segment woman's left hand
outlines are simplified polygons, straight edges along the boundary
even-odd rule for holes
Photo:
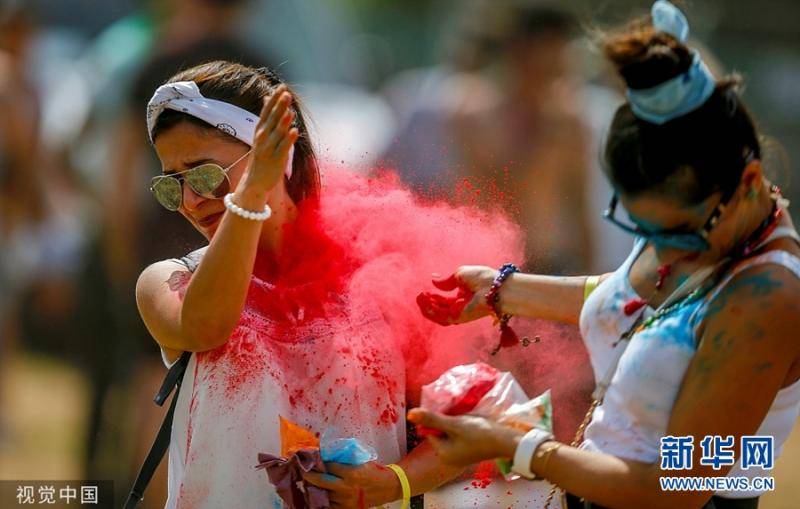
[[[521,431],[482,417],[468,415],[458,416],[448,416],[419,408],[414,408],[408,414],[408,420],[415,424],[439,430],[445,433],[444,437],[429,436],[427,439],[445,463],[459,467],[465,467],[482,461],[500,458],[513,458],[519,439],[525,434]]]
[[[369,462],[362,465],[354,466],[332,463],[324,464],[328,473],[308,472],[303,474],[306,481],[329,492],[329,497],[332,508],[363,509],[382,505],[402,498],[402,490],[396,474],[390,469],[375,462]]]

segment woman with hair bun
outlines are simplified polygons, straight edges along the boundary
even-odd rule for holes
[[[687,45],[688,25],[682,12],[667,1],[656,1],[651,16],[605,38],[603,50],[628,85],[627,102],[619,107],[612,122],[605,147],[606,172],[615,190],[605,217],[637,238],[633,251],[617,271],[601,276],[562,278],[516,273],[497,283],[495,269],[473,266],[460,267],[442,289],[461,287],[475,293],[473,300],[447,323],[461,323],[490,315],[518,315],[579,323],[598,384],[591,407],[572,444],[560,444],[544,431],[521,432],[483,418],[443,416],[420,409],[411,410],[409,420],[444,431],[446,437],[429,439],[446,462],[459,466],[497,457],[513,459],[513,470],[524,476],[544,478],[568,492],[569,507],[652,508],[755,508],[765,488],[755,478],[767,477],[800,412],[800,246],[784,200],[762,172],[760,137],[732,79],[715,80],[697,52]],[[666,491],[660,483],[660,477],[724,477],[729,484],[706,485],[695,491]],[[743,445],[755,436],[774,440],[774,455],[755,455]],[[483,297],[491,289],[499,297],[492,311]],[[617,204],[623,204],[630,218],[621,219]]]

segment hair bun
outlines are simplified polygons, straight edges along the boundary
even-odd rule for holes
[[[688,47],[671,35],[657,30],[653,27],[649,17],[633,21],[621,31],[608,34],[603,41],[602,48],[605,55],[615,66],[629,88],[642,89],[653,87],[687,71],[691,65],[693,56]]]

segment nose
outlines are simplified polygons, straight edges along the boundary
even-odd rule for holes
[[[182,200],[182,205],[186,210],[191,212],[196,211],[203,202],[207,200],[207,198],[201,196],[194,192],[194,191],[189,184],[183,181],[182,190],[183,195]]]

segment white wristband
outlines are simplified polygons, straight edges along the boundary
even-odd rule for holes
[[[536,450],[543,442],[554,439],[553,434],[547,431],[536,428],[533,428],[522,438],[515,452],[512,467],[512,471],[528,479],[535,479],[535,475],[530,469],[530,465],[534,454]]]
[[[232,199],[233,193],[228,193],[223,200],[226,209],[239,216],[251,220],[260,221],[264,221],[270,218],[272,214],[271,208],[266,204],[263,212],[258,212],[247,210],[233,203]]]

